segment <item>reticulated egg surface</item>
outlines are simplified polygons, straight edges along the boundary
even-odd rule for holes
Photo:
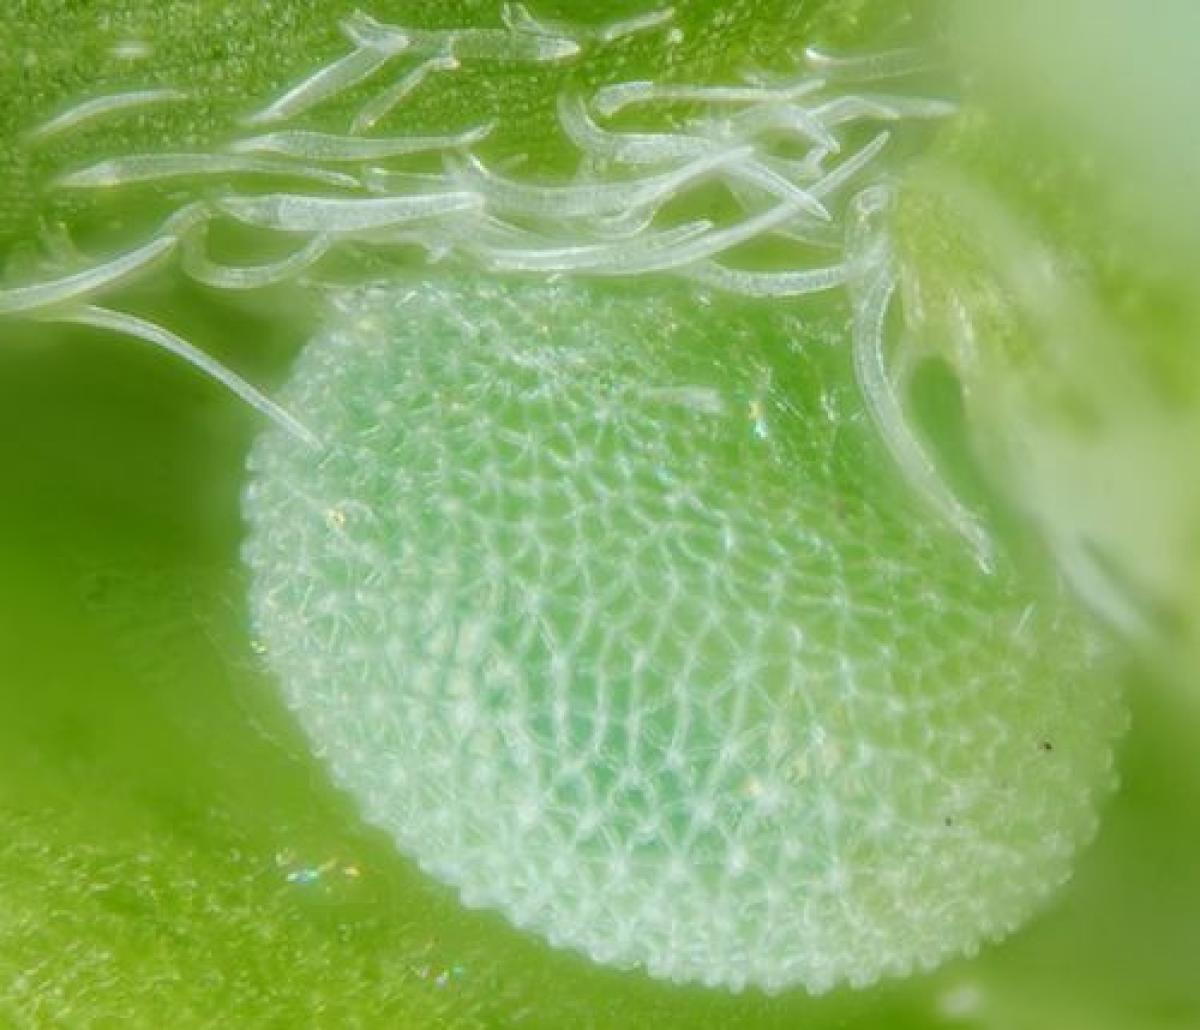
[[[639,965],[656,977],[733,987],[822,989],[927,967],[1015,928],[1068,873],[1073,852],[1094,831],[1096,803],[1112,785],[1110,746],[1125,718],[1114,687],[1096,672],[1089,638],[1053,600],[1025,595],[1006,569],[985,577],[960,541],[905,504],[854,406],[835,351],[785,315],[716,313],[700,295],[600,291],[579,285],[428,281],[345,292],[333,321],[303,353],[282,399],[324,442],[317,450],[274,428],[255,444],[245,502],[254,628],[289,704],[342,788],[429,873],[459,888],[465,904],[497,908],[515,923],[611,965]]]

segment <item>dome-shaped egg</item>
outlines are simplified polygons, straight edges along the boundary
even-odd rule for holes
[[[859,408],[838,341],[775,308],[710,308],[697,292],[429,279],[344,292],[330,325],[304,350],[282,399],[323,442],[317,449],[274,427],[254,447],[245,506],[255,630],[287,701],[340,786],[429,873],[555,944],[671,980],[818,991],[927,967],[1013,929],[1064,879],[1112,781],[1111,746],[1125,719],[1115,686],[1096,669],[1096,647],[1056,598],[1027,594],[1005,563],[986,576],[960,538],[911,505]]]

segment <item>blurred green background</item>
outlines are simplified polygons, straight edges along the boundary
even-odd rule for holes
[[[245,632],[238,496],[254,419],[209,383],[133,342],[86,331],[0,321],[0,1022],[21,1026],[976,1027],[1083,1028],[1200,1027],[1200,711],[1187,657],[1130,661],[1131,730],[1119,759],[1123,784],[1072,881],[1047,912],[1009,940],[933,973],[863,992],[730,996],[601,969],[514,931],[495,915],[462,911],[451,892],[422,878],[334,792],[257,667]],[[932,158],[982,180],[1048,243],[1070,254],[1099,312],[1117,310],[1143,370],[1170,363],[1182,420],[1153,442],[1189,484],[1197,475],[1190,438],[1175,431],[1195,415],[1194,293],[1200,204],[1188,189],[1200,38],[1186,4],[1163,3],[1149,20],[1118,3],[982,6],[965,26],[937,5],[845,1],[696,3],[678,8],[686,39],[666,58],[650,36],[569,72],[582,83],[668,71],[714,82],[748,63],[786,68],[785,50],[815,41],[852,49],[916,39],[965,64],[969,113],[933,145]],[[12,271],[29,268],[45,235],[67,221],[78,243],[100,247],[143,230],[177,201],[170,191],[63,200],[45,188],[54,171],[171,140],[198,147],[219,139],[234,117],[339,50],[335,20],[350,4],[75,3],[19,0],[0,33],[0,257]],[[288,287],[233,299],[163,275],[128,292],[128,308],[164,320],[260,385],[278,384],[311,325],[316,308]],[[413,100],[411,127],[460,123],[498,104],[525,150],[538,151],[537,125],[563,82],[557,70],[504,78],[469,74]],[[34,151],[20,134],[69,100],[122,87],[183,84],[196,91],[196,101]],[[419,24],[495,24],[496,3],[378,3],[374,13]],[[910,260],[925,274],[953,280],[958,265],[921,236],[943,213],[923,207],[916,187]],[[971,401],[988,391],[954,356],[975,432],[1006,431],[1004,406]],[[1111,530],[1131,563],[1166,515],[1149,510]],[[1186,493],[1149,494],[1164,506],[1188,503]],[[1128,468],[1107,466],[1118,490]],[[613,16],[645,8],[611,4]],[[572,15],[567,3],[538,12]]]

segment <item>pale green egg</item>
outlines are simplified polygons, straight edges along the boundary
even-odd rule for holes
[[[1125,716],[1086,631],[1054,599],[1027,595],[1005,565],[985,576],[961,539],[909,505],[856,409],[839,348],[794,316],[710,309],[703,294],[601,291],[578,285],[424,280],[344,292],[331,322],[304,351],[282,398],[323,442],[317,449],[274,427],[254,447],[245,502],[255,630],[282,691],[339,785],[429,873],[558,945],[679,982],[819,990],[928,967],[1014,929],[1065,879],[1113,781],[1111,747]]]

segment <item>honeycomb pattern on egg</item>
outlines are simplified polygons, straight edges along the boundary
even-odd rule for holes
[[[829,341],[808,340],[794,315],[712,309],[701,295],[614,292],[576,285],[430,281],[345,292],[336,318],[304,351],[282,399],[325,443],[319,452],[272,428],[254,446],[245,503],[254,629],[288,703],[340,786],[429,873],[555,944],[665,979],[773,991],[799,984],[814,992],[927,967],[1013,929],[1069,874],[1073,852],[1094,832],[1097,803],[1112,785],[1111,745],[1124,720],[1116,689],[1092,671],[1095,650],[1064,608],[1023,594],[1009,571],[983,576],[959,541],[906,507],[856,408]]]

